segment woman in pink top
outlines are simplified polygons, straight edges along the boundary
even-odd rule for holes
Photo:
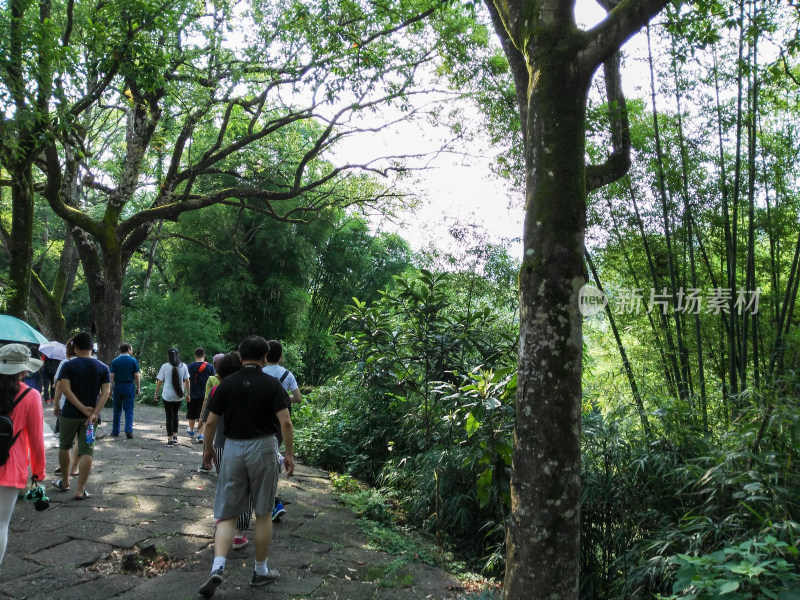
[[[29,463],[32,475],[41,482],[45,480],[45,451],[43,431],[43,413],[40,393],[20,381],[28,371],[37,371],[42,365],[42,361],[31,357],[30,350],[22,344],[8,344],[0,348],[0,414],[10,414],[16,439],[11,447],[8,459],[4,465],[0,466],[0,565],[4,557],[7,544],[8,528],[13,509],[20,490],[26,488]]]

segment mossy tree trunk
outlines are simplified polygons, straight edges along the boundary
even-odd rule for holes
[[[106,236],[90,236],[84,231],[78,228],[73,228],[73,237],[77,242],[78,251],[84,271],[91,301],[94,329],[94,339],[98,346],[98,358],[107,364],[112,360],[122,339],[122,289],[127,262],[123,257],[112,228],[105,229]],[[103,239],[104,244],[100,247],[96,239]],[[98,229],[103,233],[103,228]]]
[[[28,320],[28,305],[31,276],[30,268],[33,257],[33,178],[31,164],[21,164],[12,170],[11,187],[12,206],[11,215],[11,226],[8,247],[10,260],[9,275],[11,286],[7,302],[7,309],[8,313],[23,320]]]
[[[642,27],[664,4],[664,0],[625,0],[610,11],[606,19],[590,31],[579,30],[574,21],[574,3],[561,0],[485,0],[514,75],[523,136],[526,174],[526,196],[523,241],[524,253],[520,277],[520,334],[517,409],[511,486],[512,514],[507,537],[507,564],[504,591],[505,599],[540,598],[577,599],[579,589],[581,384],[582,362],[582,319],[577,305],[578,292],[587,279],[583,260],[587,192],[615,180],[628,171],[630,146],[615,54],[625,40]],[[606,85],[613,112],[611,138],[614,151],[605,164],[586,167],[585,160],[585,118],[588,88],[598,66],[605,65]]]

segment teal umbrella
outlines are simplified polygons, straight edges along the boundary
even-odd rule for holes
[[[38,345],[47,343],[48,339],[27,323],[13,316],[0,314],[0,343],[6,343],[15,342],[27,344],[34,344]]]

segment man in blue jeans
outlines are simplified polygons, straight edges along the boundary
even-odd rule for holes
[[[125,412],[125,432],[128,439],[133,438],[133,417],[135,397],[140,393],[140,378],[138,361],[132,355],[132,348],[130,344],[124,343],[119,347],[120,355],[111,362],[110,375],[113,388],[113,422],[111,435],[119,438],[120,430],[121,411]]]

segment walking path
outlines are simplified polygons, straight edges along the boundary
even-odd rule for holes
[[[193,443],[184,432],[176,449],[165,448],[164,415],[162,407],[136,405],[134,439],[110,437],[111,410],[103,410],[104,423],[98,430],[93,469],[87,487],[94,497],[81,501],[73,499],[74,492],[60,492],[51,486],[58,453],[53,436],[46,436],[49,509],[39,512],[21,497],[13,513],[6,556],[0,571],[0,599],[108,600],[198,599],[197,590],[209,572],[213,556],[213,502],[217,476],[196,472],[201,462],[201,444]],[[397,600],[410,598],[445,599],[458,597],[459,582],[443,570],[366,548],[366,541],[351,510],[335,501],[326,472],[297,464],[294,478],[281,477],[280,492],[288,513],[275,527],[269,562],[282,573],[278,583],[256,589],[249,586],[254,554],[252,543],[229,554],[225,580],[213,597],[221,599],[266,598],[270,600]],[[45,421],[52,426],[55,420],[48,408]]]

